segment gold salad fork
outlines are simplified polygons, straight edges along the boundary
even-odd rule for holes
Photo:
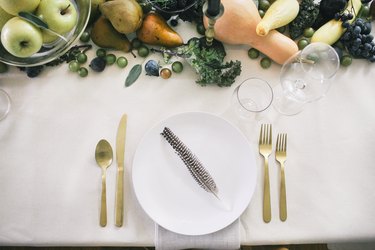
[[[280,211],[279,209],[280,217],[281,221],[285,221],[287,218],[287,213],[286,194],[285,177],[284,164],[286,160],[287,140],[287,134],[285,133],[281,133],[283,134],[278,134],[277,138],[276,147],[276,154],[275,152],[276,160],[280,163],[281,171],[280,192]]]
[[[269,173],[268,162],[268,158],[272,151],[272,125],[270,124],[262,124],[261,127],[259,141],[259,152],[264,158],[264,184],[263,207],[263,219],[266,223],[270,222],[271,218],[271,214],[270,191]]]

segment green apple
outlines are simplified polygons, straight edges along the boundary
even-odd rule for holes
[[[0,7],[0,33],[3,26],[4,26],[7,21],[13,17],[14,16],[8,13]]]
[[[0,7],[10,14],[14,15],[14,16],[18,15],[18,13],[22,11],[29,12],[34,12],[35,10],[38,6],[40,2],[40,0],[0,0]]]
[[[39,5],[36,11],[36,15],[40,17],[44,21],[48,24],[49,29],[50,29],[57,33],[62,34],[66,33],[72,30],[75,26],[77,22],[77,18],[78,16],[77,11],[75,7],[71,1],[67,0],[41,0]]]
[[[22,19],[18,17],[12,17],[4,26],[1,32],[1,42],[5,49],[14,56],[24,58],[29,57],[37,52],[41,49],[43,41],[42,40],[42,33],[40,29],[29,22]]]

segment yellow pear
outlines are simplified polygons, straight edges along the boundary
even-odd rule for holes
[[[141,26],[143,17],[143,11],[141,7],[136,0],[114,0],[112,1],[108,1],[100,5],[100,10],[103,15],[108,18],[115,29],[119,32],[125,34],[129,34],[134,32]]]
[[[100,16],[95,22],[92,28],[90,36],[91,36],[91,39],[97,46],[105,48],[111,48],[127,52],[131,51],[131,45],[128,39],[125,35],[118,32],[114,29],[109,20],[104,17],[105,16]]]

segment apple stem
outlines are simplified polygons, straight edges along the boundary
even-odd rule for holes
[[[60,14],[63,15],[66,13],[70,6],[70,3],[65,9],[61,10]]]

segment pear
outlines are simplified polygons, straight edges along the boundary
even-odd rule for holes
[[[114,0],[112,1],[108,1],[100,5],[100,10],[103,15],[108,18],[115,29],[119,32],[125,34],[129,34],[134,32],[141,26],[143,18],[143,11],[141,7],[136,0]]]
[[[145,17],[142,24],[141,28],[137,32],[137,38],[143,42],[148,44],[155,45],[159,45],[167,47],[174,47],[179,46],[183,44],[183,40],[180,35],[169,26],[162,16],[156,13],[150,12]]]
[[[110,48],[127,52],[131,51],[131,44],[126,36],[116,31],[111,24],[110,21],[103,16],[100,16],[95,22],[92,28],[90,36],[92,41],[98,46],[104,48]]]
[[[89,21],[90,24],[94,22],[98,19],[100,15],[100,11],[99,8],[100,4],[104,3],[106,1],[104,0],[91,0],[91,9]]]

